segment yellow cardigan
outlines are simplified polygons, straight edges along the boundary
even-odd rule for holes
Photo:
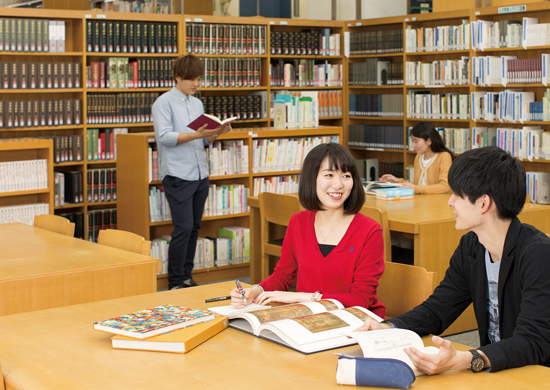
[[[415,186],[414,188],[415,194],[435,194],[450,193],[451,191],[448,181],[448,172],[452,163],[452,159],[450,154],[446,152],[439,152],[434,161],[426,171],[426,181],[427,185],[418,185],[418,181],[421,175],[421,161],[420,163],[421,154],[417,154],[414,161],[414,182]],[[405,179],[399,179],[399,182],[405,182]]]

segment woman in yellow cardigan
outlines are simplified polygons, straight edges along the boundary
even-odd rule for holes
[[[407,182],[401,178],[399,179],[390,174],[383,175],[379,180],[382,181],[396,183],[403,183],[402,187],[413,188],[416,194],[433,194],[450,193],[450,188],[447,177],[449,169],[452,163],[452,153],[445,145],[442,138],[430,122],[424,121],[415,125],[411,131],[411,138],[412,144],[417,154],[414,163],[414,183]]]

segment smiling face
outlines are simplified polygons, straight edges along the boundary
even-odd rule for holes
[[[198,87],[200,86],[201,76],[191,79],[182,79],[178,76],[176,76],[176,88],[180,91],[186,95],[193,95]]]
[[[483,197],[478,198],[476,202],[473,205],[467,197],[462,198],[458,195],[453,193],[449,199],[448,203],[453,209],[453,213],[456,215],[455,220],[455,228],[458,230],[471,230],[475,231],[475,228],[481,224],[481,204],[483,201]]]
[[[329,166],[329,160],[327,156],[321,164],[317,177],[316,188],[317,197],[323,205],[323,209],[336,209],[344,207],[344,203],[350,194],[354,184],[352,175],[348,172],[342,172]]]
[[[431,144],[431,140],[429,137],[427,141],[422,138],[418,138],[412,135],[410,137],[414,150],[418,153],[425,153],[432,150],[430,146]]]

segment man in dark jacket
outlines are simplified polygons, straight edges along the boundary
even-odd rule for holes
[[[525,203],[526,193],[526,176],[524,168],[516,159],[497,147],[486,147],[467,151],[456,158],[449,171],[449,183],[453,192],[448,203],[454,210],[457,230],[471,230],[461,240],[451,259],[443,281],[426,301],[407,313],[380,324],[369,320],[358,330],[372,330],[395,327],[413,330],[421,335],[441,333],[455,321],[472,302],[479,329],[481,347],[470,351],[457,351],[448,340],[433,336],[433,342],[441,348],[437,355],[429,355],[412,348],[404,349],[418,370],[430,375],[449,370],[469,369],[475,372],[486,370],[493,372],[533,364],[550,365],[550,240],[546,235],[530,225],[522,224],[517,217]]]

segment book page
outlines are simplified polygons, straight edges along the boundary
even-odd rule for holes
[[[414,365],[402,349],[409,347],[414,347],[425,353],[437,354],[439,349],[435,347],[424,347],[422,340],[417,334],[409,330],[403,329],[385,329],[381,330],[354,332],[348,334],[358,342],[363,352],[363,357],[390,358],[398,359],[405,362],[416,372]]]
[[[372,317],[371,312],[366,309],[359,307],[352,307],[333,311],[313,314],[294,318],[284,319],[263,324],[259,327],[258,332],[261,337],[269,338],[269,332],[273,332],[282,340],[294,348],[300,350],[304,349],[309,352],[339,347],[354,344],[355,341],[346,337],[347,334],[363,324],[367,318],[380,319]]]

